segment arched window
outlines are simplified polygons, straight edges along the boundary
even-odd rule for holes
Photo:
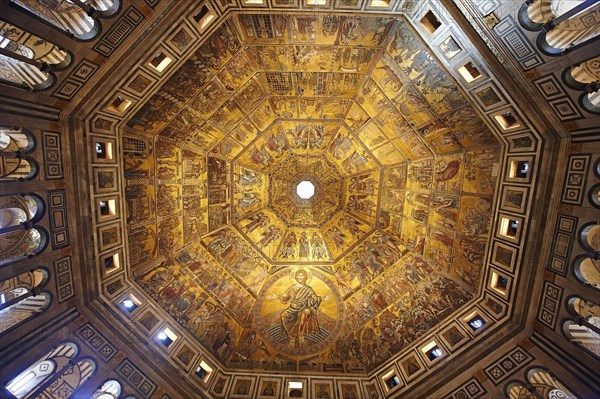
[[[0,197],[0,231],[8,229],[10,227],[22,225],[28,222],[34,223],[40,220],[44,213],[44,202],[40,197],[34,194],[26,194],[22,195],[16,195]]]
[[[597,208],[600,208],[600,183],[598,183],[591,187],[588,193],[588,198],[591,204],[592,205]]]
[[[21,300],[26,296],[30,296],[32,291],[39,290],[44,287],[48,280],[49,275],[47,269],[39,268],[36,270],[24,273],[9,279],[0,282],[0,310],[6,309],[11,303],[15,303]]]
[[[548,48],[541,47],[550,53],[558,54],[563,50],[571,48],[582,44],[594,38],[600,34],[600,27],[596,22],[590,23],[590,18],[595,19],[600,13],[600,2],[590,7],[591,1],[573,1],[570,3],[580,3],[569,7],[564,7],[564,12],[554,20],[549,23],[554,27],[548,32],[542,32],[539,38],[544,38]],[[567,0],[555,0],[555,2],[563,3],[567,3]],[[579,11],[580,6],[585,6],[589,7]],[[561,21],[557,23],[554,21]]]
[[[592,324],[600,327],[600,306],[590,301],[583,300],[579,297],[572,297],[567,301],[567,306],[571,314],[581,317],[586,320],[590,320],[595,319],[595,320]]]
[[[121,393],[121,385],[118,381],[114,380],[109,380],[104,383],[101,388],[100,388],[93,394],[92,399],[117,399]]]
[[[518,16],[522,26],[529,30],[541,30],[537,42],[540,49],[548,55],[559,55],[565,50],[582,45],[590,41],[600,34],[600,26],[595,22],[600,11],[600,3],[594,0],[537,0],[526,2]]]
[[[40,227],[34,227],[26,230],[22,229],[9,231],[5,233],[0,233],[0,265],[11,263],[18,260],[38,255],[45,249],[48,242],[46,230]]]
[[[564,15],[575,8],[585,2],[585,0],[538,0],[531,2],[527,8],[527,15],[531,21],[537,24],[544,24]]]
[[[600,338],[600,306],[593,302],[577,297],[571,297],[567,303],[567,307],[571,315],[573,315],[577,322],[578,326],[585,326],[589,332]]]
[[[77,38],[83,40],[88,40],[93,38],[99,31],[99,25],[92,17],[88,16],[82,7],[69,1],[51,0],[47,0],[43,2],[36,0],[12,0],[13,3],[17,4],[28,11],[36,15],[55,27],[66,32],[71,33]]]
[[[597,224],[597,222],[593,222],[583,225],[578,238],[582,247],[588,251],[592,252],[596,251],[600,252],[600,225]]]
[[[541,397],[546,398],[577,399],[577,397],[570,392],[553,374],[541,368],[533,368],[527,373],[527,377],[530,383],[534,386],[536,391],[540,394]]]
[[[61,49],[56,45],[52,43],[4,21],[0,21],[0,47],[20,54],[33,60],[45,63],[59,69],[65,68],[71,64],[72,58],[68,52]]]
[[[567,321],[564,326],[564,332],[572,341],[582,346],[589,351],[600,357],[600,308],[597,304],[578,297],[571,297],[566,304],[570,314],[574,316],[577,322]]]
[[[29,132],[18,127],[0,127],[0,152],[15,152],[20,151],[24,153],[29,153],[33,151],[35,147],[35,141],[33,137]]]
[[[563,75],[567,85],[573,89],[582,91],[580,98],[580,102],[585,109],[593,113],[600,113],[600,56],[599,56],[566,69]]]
[[[36,316],[45,310],[49,306],[51,299],[50,295],[45,292],[39,292],[45,285],[48,280],[48,272],[44,269],[37,269],[34,271],[25,273],[4,281],[0,283],[0,334]]]
[[[35,194],[24,194],[0,197],[0,265],[9,263],[30,256],[34,256],[40,253],[45,249],[47,242],[47,233],[43,228],[34,226],[42,217],[45,210],[44,201]]]
[[[75,391],[89,379],[95,372],[96,368],[96,364],[92,359],[86,358],[80,360],[73,365],[67,368],[37,397],[42,398],[54,398],[59,397],[62,399],[67,399],[71,397]]]
[[[30,394],[39,386],[48,381],[68,366],[69,362],[77,356],[78,352],[78,347],[73,343],[68,342],[60,345],[56,348],[49,352],[35,363],[26,369],[7,383],[6,389],[18,399],[23,398]]]
[[[0,82],[15,86],[23,89],[37,91],[49,88],[56,80],[55,74],[43,71],[44,64],[32,60],[17,53],[0,47]]]
[[[582,88],[586,85],[596,82],[600,80],[600,56],[599,56],[573,66],[567,69],[568,75],[566,76],[567,82],[571,87]]]
[[[0,181],[21,181],[30,180],[37,176],[38,170],[38,164],[33,158],[17,154],[13,156],[1,154],[0,159]]]
[[[580,256],[575,259],[574,264],[574,272],[576,276],[582,283],[587,284],[597,289],[600,289],[600,260],[596,260],[586,256]]]
[[[35,148],[35,142],[29,132],[17,127],[0,127],[0,181],[17,181],[30,180],[37,176],[38,170],[37,162],[29,156],[24,155],[32,152]],[[2,56],[0,55],[0,65]],[[0,70],[0,80],[2,73]]]
[[[506,390],[506,396],[510,399],[537,399],[535,395],[521,382],[511,382],[506,385],[505,392]]]
[[[117,0],[47,0],[43,1],[35,0],[10,0],[15,4],[29,12],[34,14],[54,27],[64,32],[73,34],[77,39],[84,40],[91,40],[100,32],[100,25],[96,17],[108,17],[113,15],[120,9],[120,2]]]
[[[48,88],[56,81],[56,77],[48,71],[51,64],[56,68],[63,68],[71,64],[71,58],[68,53],[60,49],[55,45],[29,33],[6,22],[0,20],[0,82],[31,90],[42,90]]]

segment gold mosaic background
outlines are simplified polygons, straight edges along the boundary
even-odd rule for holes
[[[145,221],[144,227],[128,232],[131,263],[140,285],[228,368],[346,372],[368,372],[421,336],[471,298],[481,282],[500,146],[449,76],[405,21],[396,18],[325,15],[240,15],[229,18],[129,121],[130,131],[154,140],[151,155],[131,154],[125,159],[127,186],[128,221]],[[317,188],[316,196],[307,203],[295,197],[294,185],[301,180],[312,180]],[[291,299],[302,296],[316,298],[309,310],[295,312]],[[303,270],[312,277],[302,284],[291,277],[291,271]],[[298,317],[295,327],[286,332],[284,314]],[[159,266],[148,269],[142,266],[156,259]],[[176,39],[187,47],[185,35]]]

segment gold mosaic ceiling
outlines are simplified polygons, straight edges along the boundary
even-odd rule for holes
[[[238,15],[230,17],[165,83],[128,123],[132,129],[154,140],[154,153],[143,159],[126,159],[125,178],[148,182],[127,188],[128,221],[147,220],[142,228],[131,222],[128,232],[131,262],[134,267],[161,255],[164,259],[157,267],[137,273],[137,283],[228,368],[367,373],[418,338],[471,298],[480,283],[495,186],[494,167],[499,157],[499,145],[454,83],[406,21],[400,18],[312,15]],[[296,185],[302,181],[312,181],[316,195],[305,201],[296,195]],[[184,33],[172,42],[186,40]]]

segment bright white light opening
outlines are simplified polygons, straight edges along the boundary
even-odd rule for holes
[[[127,299],[122,302],[122,303],[126,308],[130,309],[134,307],[135,305],[133,301],[129,299]]]
[[[177,337],[169,328],[165,328],[160,332],[158,333],[157,338],[167,347],[169,347],[177,338]]]
[[[315,186],[309,181],[301,181],[297,186],[296,192],[298,196],[302,199],[307,200],[313,197],[315,193]]]
[[[475,329],[480,328],[482,325],[483,327],[483,321],[480,319],[473,319],[470,323],[471,327]]]
[[[22,376],[19,376],[8,384],[7,388],[11,393],[16,394],[20,390],[30,381],[34,378],[36,374],[31,371],[26,374],[21,377]]]

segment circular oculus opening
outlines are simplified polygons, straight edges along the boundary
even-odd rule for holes
[[[304,200],[308,200],[312,198],[314,196],[315,192],[315,187],[313,183],[309,181],[302,181],[297,185],[296,189],[296,193],[298,197]]]

